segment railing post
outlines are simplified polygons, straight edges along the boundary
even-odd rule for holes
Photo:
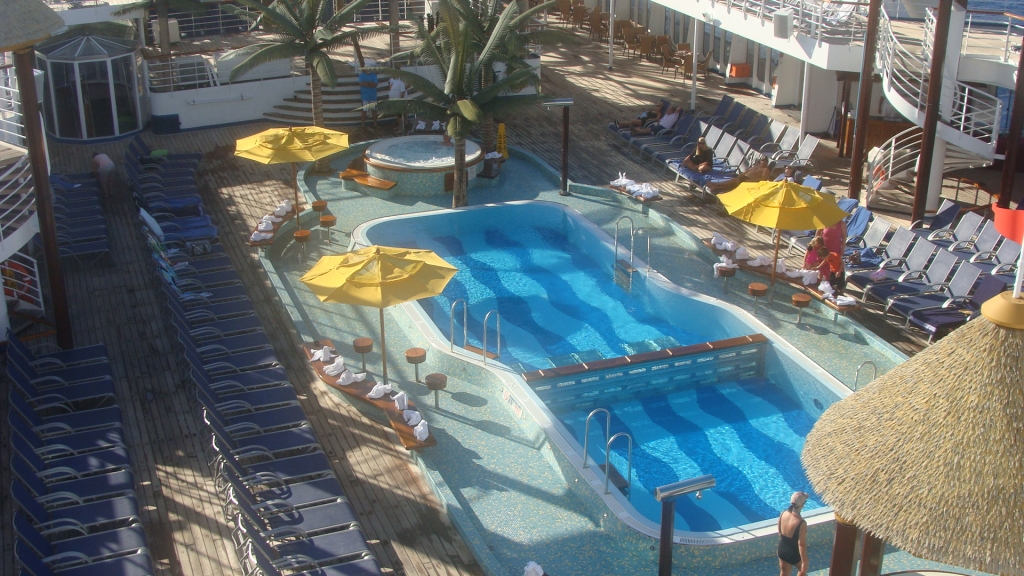
[[[1019,151],[1019,142],[1024,125],[1024,51],[1023,49],[1019,60],[1009,132],[1005,154],[1002,177],[998,202],[998,206],[1002,208],[1009,208]]]
[[[44,138],[39,109],[34,76],[34,64],[35,56],[34,45],[15,51],[15,66],[23,113],[22,117],[30,160],[32,165],[33,184],[40,230],[44,250],[58,343],[61,348],[69,349],[74,347],[70,312],[62,269],[53,208]]]
[[[867,135],[873,79],[874,64],[881,10],[881,0],[870,0],[868,18],[868,29],[866,34],[860,79],[856,122],[855,126],[848,196],[853,199],[859,199],[863,181],[863,169],[865,154],[865,142]]]

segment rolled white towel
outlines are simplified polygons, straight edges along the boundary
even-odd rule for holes
[[[377,383],[373,388],[367,395],[367,398],[373,399],[377,399],[382,397],[386,394],[390,394],[392,392],[392,388],[390,384]]]
[[[414,130],[426,130],[426,122],[422,120],[418,121],[417,120],[416,126],[415,124]]]
[[[726,241],[719,249],[732,252],[737,250],[740,247],[739,244],[733,241]]]
[[[278,208],[283,208],[286,212],[290,212],[292,209],[292,204],[290,200],[285,200],[279,204]]]
[[[530,561],[525,567],[523,576],[544,576],[545,573],[542,567],[540,566],[534,561]]]
[[[263,220],[265,221],[261,221],[257,227],[257,230],[261,232],[270,232],[274,230],[273,222]]]
[[[802,278],[804,271],[802,270],[786,270],[784,273],[787,277],[792,278]]]
[[[787,268],[784,259],[780,259],[776,261],[775,268],[777,273],[784,274],[787,272]]]
[[[802,281],[804,285],[808,286],[812,286],[818,283],[819,278],[819,274],[817,270],[801,270],[803,277]]]
[[[714,232],[711,240],[712,244],[716,245],[723,244],[726,242],[731,241],[726,237],[717,232]]]
[[[836,304],[840,306],[853,306],[857,304],[857,300],[849,296],[843,295],[836,297]]]
[[[264,233],[259,231],[255,231],[250,237],[250,241],[255,242],[260,242],[274,238],[272,233]]]
[[[274,223],[278,223],[282,221],[282,218],[277,217],[272,214],[267,214],[261,219],[264,221]]]
[[[402,414],[405,421],[409,426],[416,426],[422,421],[422,417],[418,411],[412,410],[403,410]]]
[[[426,420],[422,420],[414,427],[413,432],[414,437],[421,442],[426,441],[429,436],[429,432],[428,425]]]
[[[408,407],[408,398],[406,392],[399,392],[393,399],[398,410],[406,410]]]
[[[766,256],[762,255],[749,260],[748,265],[758,267],[763,266],[768,266],[772,264],[772,259]]]
[[[738,268],[738,264],[734,263],[731,259],[724,255],[720,257],[721,262],[713,265],[714,273],[714,277],[719,277],[721,269],[726,268]]]
[[[738,260],[749,260],[750,257],[749,252],[745,247],[739,246],[735,251],[734,257]]]
[[[338,377],[347,370],[343,357],[337,357],[333,364],[324,367],[324,371],[327,375]]]
[[[287,214],[288,210],[282,207],[278,207],[274,212],[274,216],[282,218]]]
[[[330,347],[325,346],[321,349],[317,349],[312,356],[311,361],[320,361],[325,363],[329,362],[335,357],[333,351]]]
[[[436,131],[441,130],[442,126],[441,127],[441,122],[438,120],[434,120],[431,126],[431,131]]]
[[[337,384],[345,386],[351,384],[355,382],[360,382],[364,380],[366,376],[366,373],[355,374],[349,370],[346,369],[345,371],[341,373],[338,377]]]
[[[832,296],[834,293],[834,289],[828,280],[823,280],[818,286],[819,291],[827,296]]]

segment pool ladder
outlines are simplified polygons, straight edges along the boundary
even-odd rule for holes
[[[585,421],[585,434],[583,452],[584,468],[589,468],[589,457],[588,453],[589,441],[589,428],[592,418],[599,413],[603,412],[606,416],[605,437],[605,458],[604,471],[606,476],[604,494],[610,494],[609,484],[611,471],[610,458],[610,449],[615,440],[621,437],[625,437],[628,441],[628,463],[625,488],[627,499],[631,499],[631,480],[632,458],[633,440],[630,434],[625,432],[621,432],[609,437],[611,417],[610,412],[605,408],[597,408],[590,412]]]
[[[622,216],[616,221],[613,256],[614,262],[613,268],[615,280],[628,291],[632,288],[632,274],[637,271],[634,266],[635,238],[637,234],[645,234],[647,239],[647,259],[646,276],[649,277],[651,270],[651,234],[643,228],[636,229],[632,220],[629,216]],[[619,238],[620,226],[625,219],[629,224],[629,256],[628,261],[619,258]]]
[[[867,365],[870,365],[872,369],[872,376],[868,383],[874,380],[877,376],[877,365],[872,361],[868,360],[861,363],[858,367],[856,371],[855,379],[853,383],[853,390],[857,391],[859,387],[859,379],[862,368]]]
[[[455,311],[458,304],[462,303],[463,319],[463,341],[462,348],[468,351],[477,352],[476,348],[468,346],[468,305],[465,300],[460,298],[452,302],[450,309],[450,351],[454,351],[455,331]],[[501,342],[501,314],[496,310],[491,310],[485,315],[483,323],[483,334],[482,347],[478,352],[483,358],[483,363],[487,365],[488,355],[488,328],[489,320],[492,314],[496,316],[496,348],[493,358],[496,359],[500,358]]]

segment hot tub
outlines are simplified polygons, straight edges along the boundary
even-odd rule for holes
[[[434,196],[445,195],[445,176],[454,172],[454,146],[445,146],[441,135],[413,135],[386,139],[371,145],[365,151],[366,170],[372,176],[397,183],[389,192],[390,195],[407,196]],[[477,143],[466,141],[466,168],[470,179],[475,179],[478,165],[483,161],[483,152]]]

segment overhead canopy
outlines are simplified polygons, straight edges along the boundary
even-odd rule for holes
[[[871,383],[867,387],[828,408],[808,435],[801,459],[816,493],[844,520],[916,556],[981,571],[1009,575],[1024,574],[1024,360],[1024,330],[1002,327],[984,316],[970,322]]]
[[[133,40],[111,38],[100,36],[84,35],[46,44],[37,47],[37,51],[50,60],[68,62],[107,59],[130,54],[136,50],[137,42]]]
[[[0,5],[0,52],[13,51],[28,47],[48,38],[57,31],[65,26],[63,19],[55,12],[40,0],[1,0]]]

